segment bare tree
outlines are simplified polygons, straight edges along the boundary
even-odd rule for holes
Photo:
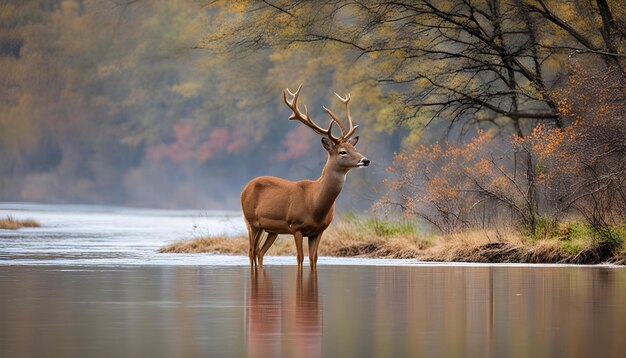
[[[578,30],[557,14],[560,7],[550,8],[541,0],[363,1],[336,0],[323,2],[304,0],[299,2],[265,1],[259,5],[250,6],[245,16],[229,29],[207,37],[204,45],[241,50],[277,46],[316,45],[329,43],[338,44],[354,54],[355,60],[370,69],[369,76],[388,86],[389,98],[397,105],[397,121],[419,118],[429,122],[437,118],[444,118],[454,123],[462,119],[466,125],[486,120],[499,126],[509,126],[520,136],[527,134],[538,121],[558,127],[564,125],[551,93],[562,77],[562,68],[550,64],[551,58],[583,52],[599,54],[610,64],[619,64],[618,43],[623,39],[618,24],[606,0],[596,0],[597,6],[589,10],[602,21],[603,27]],[[596,45],[596,38],[604,38],[604,46]]]

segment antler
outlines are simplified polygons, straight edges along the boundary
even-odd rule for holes
[[[308,111],[305,104],[305,113],[301,112],[297,104],[297,101],[302,87],[302,83],[294,94],[288,88],[283,93],[284,100],[287,106],[292,110],[292,114],[290,115],[289,120],[298,120],[312,129],[318,134],[327,136],[328,138],[336,144],[340,142],[343,138],[343,135],[341,138],[337,138],[332,135],[332,128],[335,121],[340,127],[344,127],[336,118],[331,115],[331,121],[328,127],[328,129],[324,129],[317,125],[312,120],[308,115]],[[287,98],[287,92],[291,97],[291,102]],[[343,128],[342,131],[343,134]]]
[[[349,109],[349,103],[351,98],[350,94],[346,94],[344,98],[335,92],[334,93],[346,106],[346,110],[349,127],[348,129],[328,108],[324,107],[324,109],[339,126],[341,130],[342,134],[341,141],[346,140],[352,136],[358,127],[358,125],[354,126],[352,120]]]

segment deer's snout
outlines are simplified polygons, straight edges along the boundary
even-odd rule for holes
[[[363,157],[359,162],[359,166],[366,167],[364,166],[369,166],[370,162],[370,160],[365,157]]]

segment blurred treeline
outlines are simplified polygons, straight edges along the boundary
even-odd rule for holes
[[[487,211],[522,208],[518,216],[534,222],[543,213],[557,210],[542,199],[535,178],[548,175],[547,163],[523,146],[527,137],[538,136],[537,127],[552,135],[568,128],[595,128],[599,126],[571,126],[577,119],[590,120],[596,113],[613,113],[603,119],[615,125],[617,103],[623,103],[625,9],[620,1],[596,0],[557,1],[531,0],[311,1],[66,1],[5,1],[1,7],[0,52],[0,199],[8,200],[65,201],[173,207],[237,208],[239,189],[254,175],[276,175],[291,179],[316,178],[325,158],[317,136],[301,125],[285,120],[289,113],[282,102],[281,89],[304,83],[302,101],[317,122],[328,123],[320,107],[329,104],[337,114],[342,112],[331,91],[352,93],[352,115],[360,126],[360,151],[373,161],[375,167],[352,172],[340,204],[357,210],[369,207],[381,195],[379,182],[388,176],[419,186],[419,194],[398,186],[388,200],[432,221],[433,216],[468,226]],[[492,144],[468,149],[475,158],[458,157],[459,166],[441,163],[431,172],[418,171],[434,162],[421,163],[423,156],[396,156],[392,172],[386,173],[395,152],[409,153],[424,144],[442,141],[441,147],[485,134],[503,141],[495,152]],[[477,180],[469,180],[464,169],[481,158],[489,159],[491,173],[507,173],[520,197],[498,197],[493,189],[468,197],[460,194],[476,191]],[[610,109],[587,110],[573,102],[589,83],[594,91],[586,100],[601,99]],[[624,151],[619,136],[604,138],[611,146],[611,164]],[[587,170],[580,156],[572,149],[567,153],[582,173]],[[608,74],[612,92],[600,91],[606,78],[597,74]],[[590,134],[577,148],[581,151],[594,140]],[[453,197],[435,196],[443,186]],[[433,182],[431,178],[456,178],[447,183]],[[446,176],[440,169],[447,168],[460,177]],[[562,167],[563,157],[549,159]],[[568,191],[559,177],[559,191]],[[610,177],[624,178],[619,170]],[[439,198],[453,209],[440,206]]]
[[[17,0],[0,2],[0,200],[16,200],[134,205],[156,207],[209,208],[238,208],[240,191],[247,181],[257,175],[275,175],[295,179],[316,179],[326,158],[317,135],[288,119],[289,111],[282,102],[282,88],[304,82],[303,99],[316,119],[323,120],[321,105],[331,105],[333,91],[348,91],[350,83],[333,86],[332,69],[321,64],[315,69],[304,70],[303,63],[280,58],[282,52],[265,49],[244,55],[196,48],[209,27],[219,28],[224,20],[216,18],[216,10],[196,1]],[[345,196],[344,202],[364,208],[372,204],[370,192],[363,195]],[[366,113],[365,102],[354,94],[354,113]],[[351,188],[372,186],[360,182],[358,173],[351,178]],[[378,142],[388,158],[393,149],[382,140]],[[374,128],[364,126],[370,136],[375,139]]]

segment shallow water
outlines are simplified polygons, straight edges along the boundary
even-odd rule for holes
[[[239,256],[196,254],[160,254],[157,250],[168,243],[208,235],[230,235],[245,234],[246,230],[241,213],[225,211],[197,211],[136,209],[104,206],[28,204],[18,203],[0,203],[0,217],[10,216],[23,219],[31,218],[40,222],[42,228],[24,228],[17,230],[0,230],[0,265],[12,265],[125,266],[199,265],[249,266],[249,257]],[[414,260],[369,260],[349,258],[320,258],[317,264],[354,265],[396,265],[419,264]],[[295,265],[295,257],[266,257],[264,265]]]
[[[0,357],[45,356],[233,356],[364,357],[368,356],[567,357],[625,357],[626,349],[626,270],[609,266],[454,265],[420,263],[412,260],[320,259],[317,274],[307,268],[298,273],[293,257],[269,258],[264,272],[250,272],[247,257],[159,254],[155,250],[164,243],[208,233],[237,233],[244,229],[237,213],[158,211],[133,209],[0,204],[0,217],[7,214],[38,219],[45,227],[0,233]]]
[[[0,218],[8,215],[18,218],[33,218],[41,223],[42,228],[24,228],[16,231],[0,230],[0,264],[57,265],[135,265],[180,263],[180,258],[156,253],[158,248],[170,242],[211,234],[236,234],[244,232],[245,228],[241,215],[235,212],[215,211],[180,211],[135,209],[100,206],[23,204],[19,203],[0,203]]]
[[[76,268],[20,265],[0,267],[0,318],[0,356],[209,356],[364,357],[368,356],[567,357],[626,357],[625,327],[626,271],[607,268],[458,267],[432,266],[410,267],[360,266],[320,266],[316,275],[305,269],[300,275],[294,266],[273,266],[254,276],[248,268],[214,266],[180,267],[175,266],[118,268],[110,267]]]

